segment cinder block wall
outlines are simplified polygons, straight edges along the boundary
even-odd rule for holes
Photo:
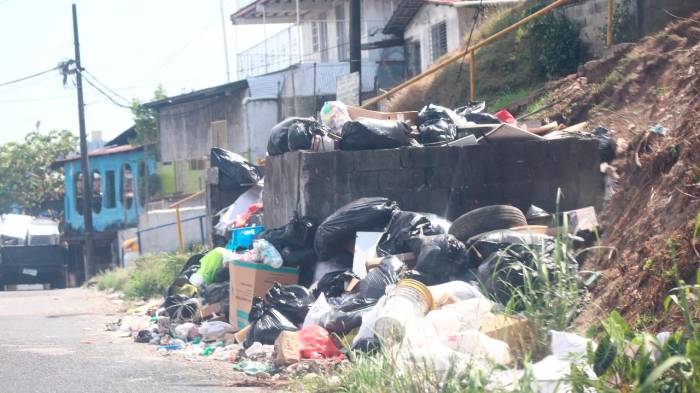
[[[598,141],[594,140],[567,139],[537,142],[512,142],[461,147],[425,147],[351,152],[339,151],[322,153],[294,152],[267,158],[264,195],[265,224],[269,229],[287,224],[294,211],[322,220],[345,204],[361,197],[383,196],[397,201],[403,210],[434,213],[452,219],[472,209],[492,204],[508,203],[526,210],[531,203],[553,212],[556,207],[557,188],[561,188],[564,194],[560,209],[573,209],[592,205],[599,206],[602,200],[603,180],[599,170]]]

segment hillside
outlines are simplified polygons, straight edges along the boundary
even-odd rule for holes
[[[583,121],[609,128],[618,142],[618,157],[613,163],[619,177],[614,193],[599,216],[602,226],[601,248],[585,261],[584,270],[601,271],[601,278],[592,289],[592,300],[579,319],[580,326],[587,326],[606,311],[617,310],[630,322],[642,327],[659,329],[674,325],[673,316],[663,318],[663,299],[677,284],[677,278],[693,283],[700,259],[697,232],[700,208],[700,21],[700,13],[691,18],[672,24],[663,31],[636,44],[616,46],[606,58],[582,65],[578,73],[548,85],[537,106],[544,107],[555,104],[541,114],[571,124]]]

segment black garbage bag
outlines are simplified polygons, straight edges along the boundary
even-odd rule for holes
[[[361,198],[342,207],[325,219],[317,229],[314,244],[316,253],[320,260],[327,260],[341,252],[343,243],[354,238],[357,231],[383,231],[390,220],[393,212],[399,209],[397,203],[386,198]]]
[[[303,322],[308,312],[314,303],[315,299],[308,289],[299,285],[289,285],[283,286],[276,281],[266,294],[265,298],[266,302],[277,310],[295,325],[300,326]]]
[[[230,272],[228,266],[229,265],[225,265],[221,267],[216,271],[213,281],[213,283],[228,283],[230,280]]]
[[[454,111],[448,108],[432,104],[428,104],[427,106],[423,107],[417,116],[417,124],[418,126],[422,125],[426,123],[433,123],[439,119],[445,120],[454,125],[459,119],[458,117],[459,115]]]
[[[219,169],[219,187],[224,190],[229,190],[236,189],[257,183],[263,178],[258,169],[243,157],[235,153],[216,147],[211,149],[210,156],[211,162],[211,166]]]
[[[316,121],[312,118],[290,117],[275,125],[271,130],[269,140],[268,139],[267,151],[270,156],[276,155],[280,155],[286,152],[290,152],[288,138],[289,127],[295,123],[300,122],[307,122],[305,123]]]
[[[364,278],[357,284],[359,296],[366,299],[379,299],[384,295],[387,286],[398,282],[399,278],[397,273],[403,265],[403,263],[395,257],[390,256],[382,259],[380,265],[370,270]]]
[[[482,113],[486,108],[486,101],[468,101],[467,105],[454,109],[455,112],[459,115],[464,116],[468,114],[475,113]]]
[[[493,115],[486,113],[467,113],[463,115],[466,121],[472,122],[478,124],[502,124],[501,120]]]
[[[200,260],[208,252],[201,252],[190,257],[186,262],[179,274],[180,277],[184,277],[189,278],[194,273],[198,271],[201,265]]]
[[[383,236],[381,237],[377,246],[377,252],[378,256],[395,255],[412,251],[409,242],[416,237],[444,234],[446,232],[440,227],[435,225],[426,217],[421,214],[412,212],[397,211],[393,215]]]
[[[533,225],[547,225],[551,223],[552,219],[552,215],[543,209],[539,207],[534,205],[530,205],[525,215],[527,220],[528,224]]]
[[[251,327],[243,346],[248,349],[255,341],[265,345],[273,345],[279,334],[283,331],[296,331],[299,329],[281,313],[269,304],[265,304],[261,298],[255,297],[252,303],[252,307],[249,316],[249,320]]]
[[[153,341],[153,334],[151,331],[147,330],[140,330],[134,338],[134,342],[139,343],[149,343],[152,339]]]
[[[417,253],[417,261],[414,269],[427,277],[437,284],[449,281],[450,276],[458,274],[461,271],[466,269],[468,260],[466,249],[463,243],[453,236],[448,234],[425,237],[421,239],[419,252],[413,251]]]
[[[617,145],[616,141],[612,137],[608,129],[603,127],[597,127],[593,133],[599,142],[599,146],[600,158],[601,162],[610,163],[615,159],[616,153]]]
[[[314,297],[318,298],[323,293],[326,298],[333,298],[341,296],[345,292],[346,284],[350,282],[352,279],[359,278],[351,271],[336,271],[325,274],[318,282],[313,292]]]
[[[411,143],[409,136],[410,128],[408,124],[404,122],[389,120],[381,120],[365,118],[360,118],[356,120],[346,122],[343,126],[341,140],[339,144],[340,150],[367,150],[397,148],[403,146],[409,146]]]
[[[422,283],[427,286],[431,286],[439,283],[435,281],[435,278],[431,275],[427,275],[423,273],[416,270],[407,270],[402,272],[399,276],[399,280],[407,279],[411,279]]]
[[[230,283],[228,282],[215,283],[208,285],[204,286],[201,292],[201,296],[204,300],[204,304],[208,304],[223,303],[228,304],[229,298]]]
[[[549,235],[531,232],[525,232],[509,230],[498,230],[478,235],[471,238],[467,241],[468,265],[471,268],[478,267],[486,259],[496,252],[509,246],[514,244],[521,245],[535,249],[538,249],[553,241],[553,238]]]
[[[170,296],[167,296],[164,302],[163,306],[165,314],[169,317],[172,322],[177,324],[187,322],[194,322],[198,320],[199,316],[199,301],[195,298],[190,298],[184,295],[174,295]]]
[[[352,349],[358,351],[362,352],[369,355],[373,355],[378,353],[381,348],[381,342],[377,337],[373,336],[371,337],[361,338],[353,345]]]
[[[314,135],[324,136],[328,133],[328,129],[316,121],[296,121],[288,129],[288,151],[306,150],[311,149]]]
[[[514,289],[522,287],[524,283],[524,272],[527,268],[530,275],[537,275],[546,270],[550,279],[560,279],[553,272],[561,267],[556,266],[553,257],[555,246],[554,239],[549,239],[539,246],[519,244],[509,244],[503,248],[491,254],[478,268],[478,279],[488,293],[494,296],[500,303],[505,304],[510,301]],[[571,276],[562,278],[578,281],[578,264],[574,256],[570,254],[565,256],[564,263],[568,264],[568,270]],[[516,300],[515,311],[521,311],[521,305]],[[535,265],[539,257],[540,269]]]
[[[362,324],[362,316],[376,305],[379,299],[369,298],[363,298],[358,296],[354,296],[345,300],[331,311],[323,315],[320,319],[320,325],[329,332],[344,335],[357,328]]]
[[[314,239],[317,228],[316,220],[307,216],[301,217],[295,212],[292,218],[288,224],[282,227],[264,231],[255,237],[259,239],[264,239],[271,243],[280,253],[286,266],[296,267],[309,265],[315,263],[318,259],[313,249],[314,243]]]
[[[438,119],[427,121],[418,126],[419,134],[417,138],[418,142],[425,144],[431,143],[450,142],[455,139],[457,132],[456,126],[451,120],[441,119]]]

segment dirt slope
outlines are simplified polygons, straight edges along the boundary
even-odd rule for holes
[[[603,229],[602,242],[604,247],[585,262],[584,269],[603,272],[602,277],[592,289],[592,302],[586,307],[579,320],[582,329],[611,310],[618,310],[630,322],[642,327],[661,329],[676,324],[675,318],[663,315],[663,299],[675,285],[676,270],[681,278],[691,282],[700,264],[700,245],[694,246],[692,235],[696,216],[700,210],[700,13],[689,19],[672,24],[665,30],[636,44],[617,46],[606,58],[585,64],[576,74],[550,84],[544,103],[559,102],[544,113],[569,124],[586,121],[609,128],[618,140],[619,157],[613,163],[619,175],[615,193],[599,214]],[[657,124],[669,130],[665,136],[652,133],[648,130]]]

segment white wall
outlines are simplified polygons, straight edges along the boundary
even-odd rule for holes
[[[250,137],[250,163],[257,164],[259,159],[265,159],[267,151],[267,144],[270,134],[271,129],[279,122],[278,115],[278,104],[276,99],[246,99],[244,103],[246,115],[246,123],[245,127]]]
[[[447,52],[457,49],[460,45],[461,41],[471,28],[473,9],[469,8],[465,9],[458,9],[449,5],[431,4],[425,4],[411,21],[407,27],[404,36],[406,42],[411,41],[419,41],[421,46],[421,71],[425,71],[428,67],[434,63],[432,54],[431,35],[431,27],[436,24],[442,22],[446,22],[447,34]]]
[[[179,245],[178,234],[176,225],[169,225],[165,227],[150,231],[143,232],[144,230],[176,222],[176,214],[174,209],[166,209],[164,210],[154,210],[149,212],[143,213],[139,216],[139,229],[141,241],[141,253],[144,254],[162,252],[173,252],[178,250]],[[200,232],[200,225],[199,220],[190,220],[182,224],[185,247],[188,248],[194,244],[203,244]],[[182,220],[193,217],[206,215],[206,210],[204,206],[180,208]],[[209,225],[208,220],[204,218],[202,224],[205,238],[203,242],[206,242],[206,230]]]

